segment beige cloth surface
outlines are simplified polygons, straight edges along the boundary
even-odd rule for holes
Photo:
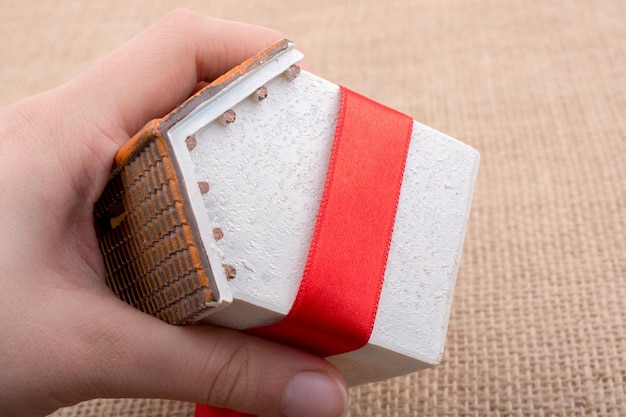
[[[446,351],[441,365],[431,370],[352,389],[351,416],[626,416],[626,23],[626,2],[618,0],[577,1],[467,0],[431,1],[390,0],[385,2],[317,0],[205,1],[138,1],[74,2],[0,0],[0,101],[2,105],[66,81],[169,10],[184,5],[214,16],[271,26],[286,32],[298,45],[316,73],[402,111],[477,148],[483,156],[449,328]],[[193,405],[159,400],[96,400],[55,412],[54,417],[131,416],[192,416]]]

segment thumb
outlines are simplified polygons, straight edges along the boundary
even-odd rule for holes
[[[169,325],[124,305],[123,328],[109,316],[110,335],[114,335],[103,354],[98,356],[103,359],[94,374],[102,376],[94,388],[98,391],[89,396],[108,396],[113,397],[164,398],[208,404],[263,416],[332,417],[343,415],[347,407],[347,391],[342,377],[330,363],[313,355],[236,331],[205,325],[178,327]],[[98,339],[102,340],[103,329],[100,327]]]

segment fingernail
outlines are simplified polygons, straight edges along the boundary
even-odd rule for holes
[[[348,405],[348,394],[342,383],[332,375],[319,372],[309,371],[297,373],[289,382],[283,395],[282,404],[282,411],[285,416],[290,417],[341,417],[346,413]]]

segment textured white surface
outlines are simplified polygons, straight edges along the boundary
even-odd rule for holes
[[[205,321],[239,329],[267,324],[279,319],[288,312],[298,290],[323,189],[339,103],[339,87],[304,71],[294,81],[280,75],[266,79],[269,96],[262,102],[250,97],[212,109],[217,114],[233,107],[237,115],[236,122],[229,125],[217,120],[185,126],[186,121],[180,123],[178,142],[193,132],[197,140],[197,147],[191,151],[179,145],[175,148],[191,156],[186,179],[209,181],[210,191],[205,197],[194,191],[192,198],[202,200],[202,209],[193,208],[203,227],[213,270],[221,270],[220,263],[236,266],[236,278],[228,282],[234,303],[207,317]],[[470,147],[416,122],[413,131],[384,283],[375,326],[369,345],[359,350],[331,358],[352,385],[401,374],[431,366],[439,362],[443,349],[450,307],[469,211],[478,162],[478,153]],[[224,238],[216,242],[211,232],[216,226],[223,230]],[[221,106],[221,101],[214,101],[213,106]]]
[[[227,126],[217,120],[195,134],[198,145],[191,153],[199,177],[211,183],[211,190],[204,198],[211,229],[220,226],[225,237],[216,243],[222,262],[236,267],[238,277],[229,282],[234,300],[246,301],[268,310],[267,314],[253,314],[243,318],[235,308],[229,308],[212,315],[210,321],[239,328],[263,325],[279,319],[289,311],[298,289],[306,259],[324,183],[334,132],[339,101],[339,87],[314,76],[304,74],[292,81],[282,75],[265,84],[270,94],[262,103],[252,97],[233,107],[238,117],[236,122]]]
[[[187,192],[201,235],[202,241],[208,257],[219,292],[214,311],[229,305],[233,300],[229,285],[223,269],[221,265],[222,261],[219,256],[219,252],[212,234],[212,229],[204,212],[204,201],[197,184],[202,178],[197,175],[196,167],[187,148],[186,139],[218,118],[228,109],[244,100],[256,89],[268,81],[284,73],[287,68],[301,60],[304,56],[290,44],[290,48],[279,54],[254,71],[250,72],[239,78],[217,94],[210,100],[202,104],[180,122],[170,129],[168,133],[175,156],[183,173],[182,179],[187,185]]]
[[[425,368],[439,363],[443,351],[455,282],[458,271],[479,159],[478,153],[472,148],[415,121],[401,192],[386,272],[374,329],[368,345],[361,350],[330,358],[340,369],[354,369],[346,373],[348,382],[353,384],[390,377]],[[382,362],[375,358],[386,358]]]

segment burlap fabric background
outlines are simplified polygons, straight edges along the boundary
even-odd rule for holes
[[[458,0],[450,1],[296,1],[128,1],[78,2],[1,0],[0,5],[0,105],[63,83],[172,8],[184,5],[215,16],[276,27],[296,41],[316,73],[402,111],[479,149],[483,159],[452,312],[444,361],[435,369],[353,389],[351,416],[583,416],[626,416],[626,2],[621,0],[587,1]],[[152,400],[96,400],[55,412],[54,417],[131,416],[192,416],[192,404]]]

